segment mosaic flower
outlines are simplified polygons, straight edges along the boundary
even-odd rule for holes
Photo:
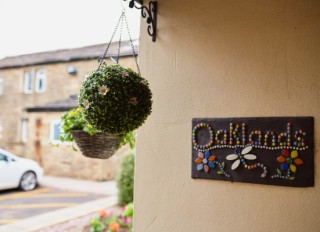
[[[82,103],[82,104],[85,109],[89,109],[90,108],[90,104],[88,100],[84,100]]]
[[[136,105],[138,104],[137,97],[133,97],[129,99],[128,103],[135,106]]]
[[[104,95],[106,95],[109,90],[110,89],[106,87],[108,86],[101,86],[99,89],[99,94]]]
[[[250,160],[255,160],[257,158],[256,156],[252,154],[248,154],[252,149],[253,147],[251,146],[247,146],[249,147],[246,147],[241,151],[240,147],[235,149],[235,154],[231,154],[226,157],[227,160],[231,160],[232,162],[234,159],[233,165],[232,163],[231,169],[234,170],[238,168],[240,164],[243,159]]]
[[[205,154],[201,152],[198,153],[198,156],[195,162],[197,165],[197,169],[198,171],[203,170],[207,173],[208,173],[210,168],[214,168],[215,166],[215,165],[214,161],[216,157],[213,155],[211,155],[209,151],[206,151]]]
[[[296,150],[291,151],[291,154],[288,149],[283,149],[282,151],[282,155],[278,157],[277,158],[278,162],[282,163],[281,166],[281,170],[284,171],[289,169],[293,172],[296,172],[297,168],[296,165],[300,165],[303,164],[303,160],[301,160],[298,156],[298,151]]]

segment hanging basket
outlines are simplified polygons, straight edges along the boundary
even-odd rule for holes
[[[125,12],[123,11],[119,19],[114,32],[104,54],[100,59],[98,68],[90,73],[82,84],[78,100],[79,105],[83,110],[84,117],[88,123],[98,130],[104,133],[118,135],[122,135],[135,130],[142,125],[151,113],[152,107],[152,93],[149,87],[148,81],[141,76],[136,54],[134,49],[134,45],[131,38]],[[121,45],[122,26],[125,21],[138,73],[131,69],[123,67],[119,65],[111,65],[109,66],[104,63],[110,45],[119,25],[120,25],[120,34],[117,60],[119,60]]]
[[[116,151],[117,144],[119,144],[121,139],[117,136],[108,134],[100,133],[94,135],[90,135],[85,132],[81,130],[72,130],[71,132],[73,136],[75,141],[83,155],[90,158],[107,159],[111,157]]]

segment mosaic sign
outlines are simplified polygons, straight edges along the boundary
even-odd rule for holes
[[[192,120],[192,178],[211,179],[253,183],[299,187],[303,187],[314,186],[314,121],[313,117],[260,117],[258,118],[197,118]]]

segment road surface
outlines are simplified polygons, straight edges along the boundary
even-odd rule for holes
[[[73,192],[52,188],[46,188],[42,187],[28,192],[23,192],[16,190],[12,190],[0,191],[0,226],[6,224],[37,215],[44,213],[51,212],[58,209],[75,206],[83,203],[105,197],[106,196],[88,193],[80,192]]]

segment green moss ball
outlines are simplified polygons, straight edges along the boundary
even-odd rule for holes
[[[116,65],[106,66],[108,65],[103,65],[98,69],[89,74],[81,87],[78,101],[80,106],[84,109],[84,117],[91,125],[101,132],[113,134],[123,134],[135,130],[143,124],[151,112],[152,106],[152,94],[149,87],[148,82],[137,73],[129,69]]]

